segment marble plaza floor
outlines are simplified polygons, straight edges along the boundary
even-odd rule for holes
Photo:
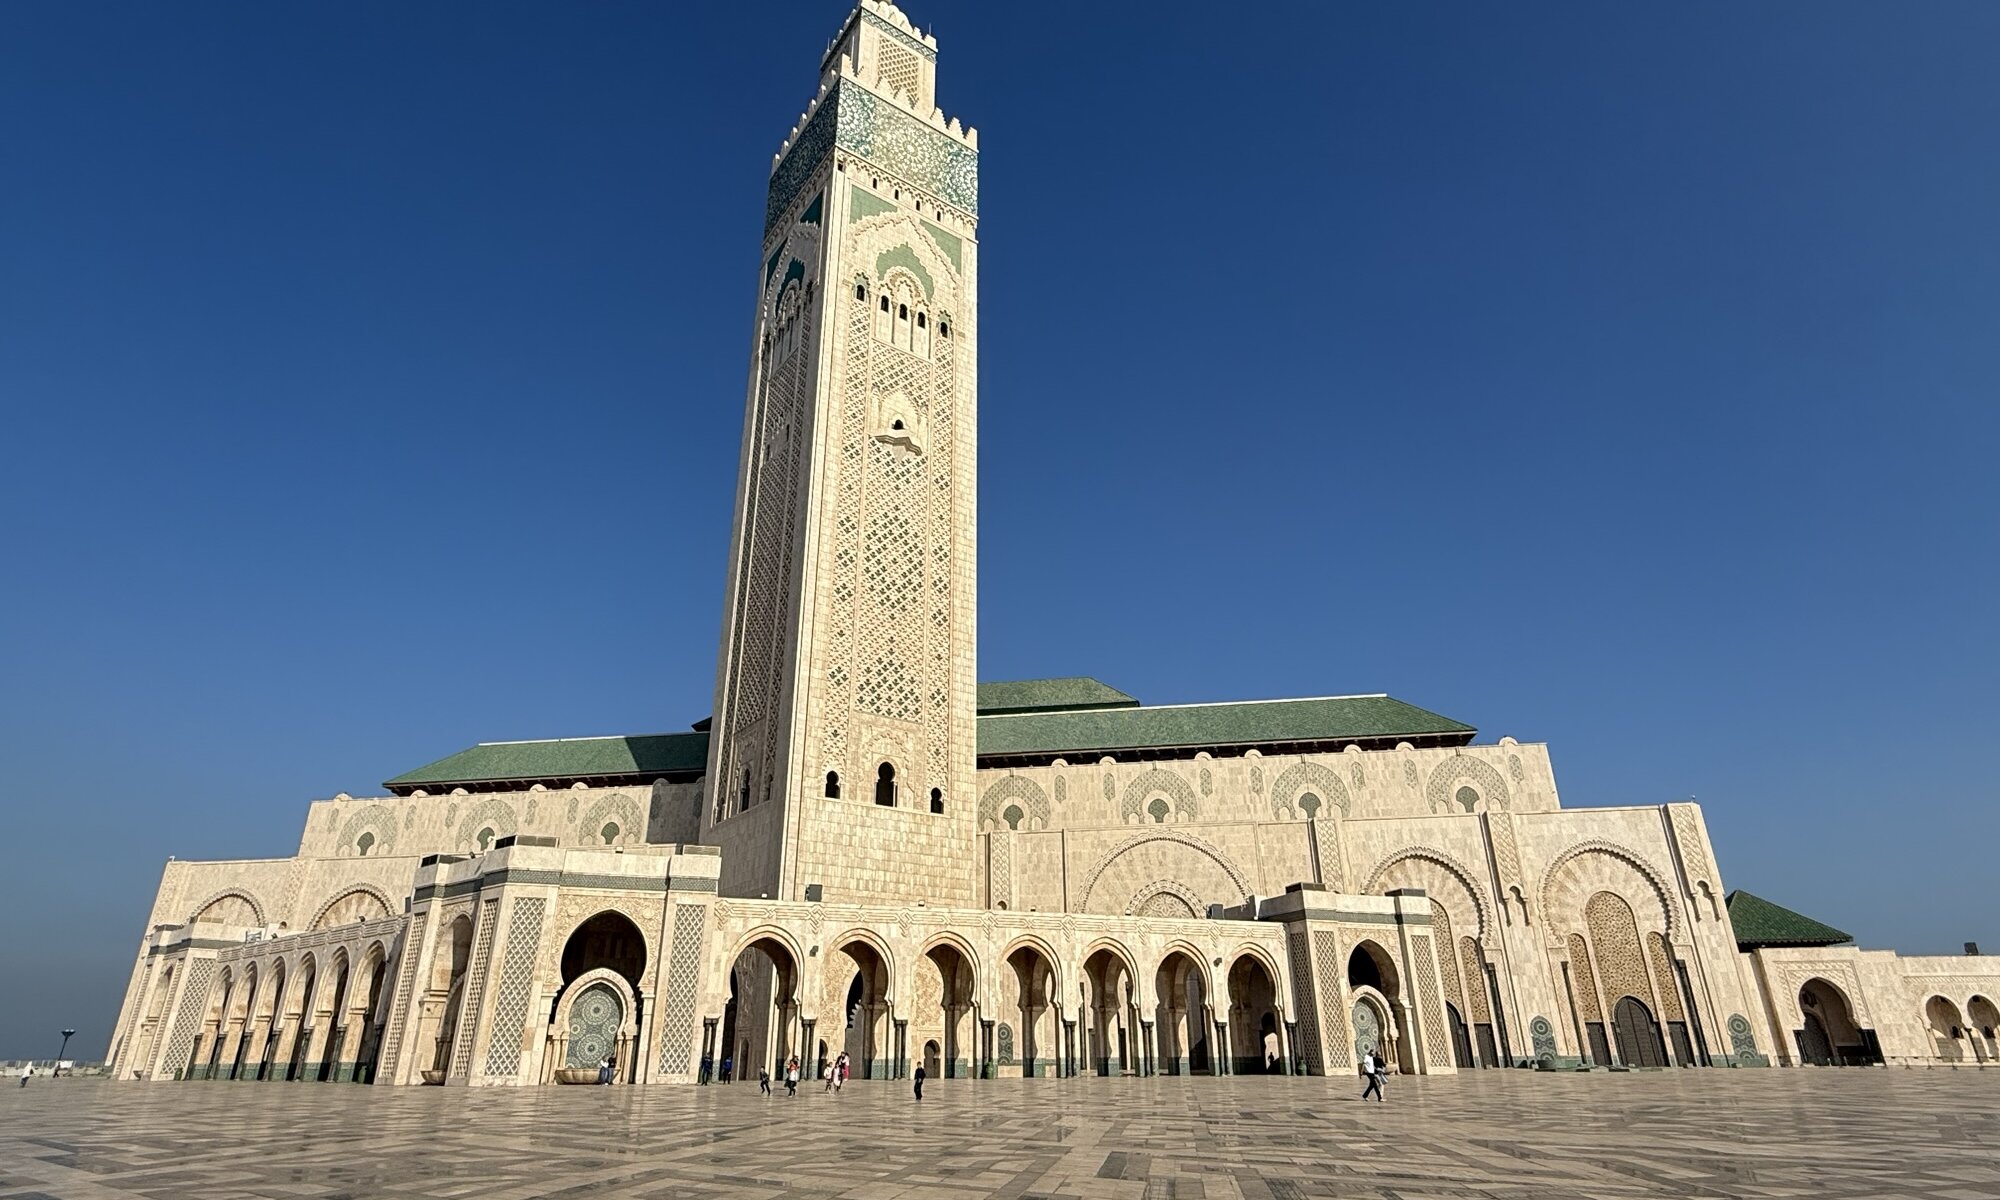
[[[1358,1080],[1281,1078],[934,1082],[920,1107],[902,1083],[852,1083],[844,1094],[760,1097],[754,1083],[701,1088],[381,1089],[336,1085],[227,1083],[115,1085],[89,1080],[48,1080],[0,1089],[0,1199],[116,1200],[129,1197],[442,1198],[533,1200],[548,1197],[857,1197],[878,1200],[989,1196],[1136,1200],[1337,1197],[1869,1197],[2000,1198],[2000,1071],[1859,1069],[1563,1074],[1496,1072],[1392,1081],[1388,1104],[1358,1103]]]

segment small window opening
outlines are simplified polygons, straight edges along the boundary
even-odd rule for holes
[[[1299,798],[1298,805],[1308,819],[1315,817],[1321,806],[1321,800],[1317,795],[1311,792],[1306,792]]]
[[[1165,823],[1170,811],[1168,804],[1163,798],[1155,798],[1147,807],[1147,811],[1152,817],[1155,823]]]
[[[897,313],[898,319],[907,319],[909,315],[906,303],[897,305]]]
[[[357,851],[359,856],[367,856],[375,843],[375,835],[371,832],[363,832],[357,840]]]
[[[1022,809],[1015,805],[1011,805],[1001,814],[1009,829],[1018,830],[1021,822],[1025,815]]]
[[[926,315],[923,311],[919,311],[916,318],[916,323],[919,328],[927,328]]]
[[[620,832],[619,826],[615,823],[606,823],[599,832],[604,844],[609,845],[615,844]]]
[[[1455,799],[1465,811],[1470,812],[1474,811],[1480,798],[1479,793],[1474,789],[1468,786],[1457,789]]]
[[[830,771],[826,774],[824,794],[826,798],[840,799],[840,785],[838,773],[834,771]]]
[[[941,321],[939,327],[940,336],[949,338],[950,334],[950,328],[948,322]]]
[[[880,298],[880,310],[885,313],[890,312],[890,302],[888,296],[885,295]]]
[[[750,806],[751,788],[751,774],[749,768],[744,768],[742,775],[742,779],[739,796],[739,811],[746,809]]]
[[[941,789],[935,787],[930,790],[930,813],[935,814],[942,814],[944,810],[944,797]]]
[[[885,762],[880,765],[875,790],[875,804],[882,806],[895,806],[895,769],[892,764]]]
[[[494,830],[490,827],[485,827],[480,830],[477,836],[477,843],[481,851],[488,850],[495,837]]]
[[[864,284],[857,283],[855,290],[855,298],[858,300],[865,300],[866,296],[866,289]]]
[[[892,421],[892,430],[897,431],[902,431],[905,427],[903,422],[900,418]]]

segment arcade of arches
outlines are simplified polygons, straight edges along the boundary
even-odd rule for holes
[[[1566,807],[1549,750],[1380,694],[1150,705],[1098,679],[977,680],[977,355],[1009,352],[978,334],[978,138],[941,108],[948,61],[893,3],[863,0],[826,57],[795,65],[812,113],[779,147],[759,228],[748,408],[712,715],[662,734],[480,743],[393,776],[374,794],[309,802],[297,842],[266,858],[165,862],[109,1048],[118,1079],[352,1080],[397,1085],[677,1084],[847,1056],[856,1078],[1125,1075],[1350,1074],[1370,1050],[1406,1074],[1504,1067],[1996,1066],[2000,956],[1910,956],[1856,948],[1842,931],[1728,887],[1698,803]],[[1053,582],[1122,603],[1187,557],[1171,547],[1131,570]],[[1216,545],[1207,567],[1241,574],[1251,595],[1286,563],[1235,563]],[[1459,578],[1485,551],[1440,543],[1437,577]],[[1680,767],[1648,744],[1648,775]]]

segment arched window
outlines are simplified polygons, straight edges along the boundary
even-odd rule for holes
[[[1455,799],[1465,811],[1470,812],[1474,811],[1480,798],[1479,793],[1470,786],[1462,786],[1455,792]]]
[[[371,832],[363,832],[357,840],[356,847],[359,856],[367,856],[375,843],[375,835]]]
[[[826,774],[824,794],[826,798],[840,799],[840,785],[838,773],[834,771],[830,771]]]
[[[880,311],[884,313],[890,312],[890,299],[885,293],[880,299]]]
[[[751,772],[746,767],[743,771],[739,797],[739,811],[745,810],[750,806],[751,786]]]
[[[1155,798],[1147,807],[1146,811],[1151,815],[1155,823],[1166,823],[1170,810],[1165,798]]]
[[[1307,792],[1301,795],[1298,801],[1298,806],[1308,819],[1315,817],[1321,806],[1321,800],[1315,793]]]
[[[933,787],[930,791],[930,813],[935,814],[942,814],[944,810],[944,797],[941,788]]]
[[[885,762],[880,765],[875,790],[875,804],[883,806],[895,806],[895,769],[892,764]]]
[[[483,851],[489,850],[495,838],[495,831],[490,827],[483,827],[479,832],[476,839],[479,849]]]
[[[619,826],[615,823],[607,823],[602,827],[600,834],[604,845],[613,845],[621,832]]]
[[[862,283],[857,283],[855,287],[855,298],[858,300],[865,300],[866,296],[866,286]]]
[[[1001,816],[1010,829],[1018,829],[1025,815],[1022,809],[1017,805],[1009,805]]]

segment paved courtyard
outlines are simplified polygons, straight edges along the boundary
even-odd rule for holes
[[[919,1107],[904,1084],[855,1083],[839,1096],[760,1097],[754,1084],[689,1088],[397,1089],[246,1083],[119,1085],[73,1079],[0,1089],[0,1199],[106,1200],[128,1197],[405,1197],[528,1200],[545,1197],[965,1197],[1216,1198],[1371,1197],[1891,1197],[2000,1198],[2000,1072],[1880,1069],[1549,1075],[1515,1072],[1392,1081],[1389,1104],[1359,1103],[1349,1080],[1278,1078],[937,1082]]]

